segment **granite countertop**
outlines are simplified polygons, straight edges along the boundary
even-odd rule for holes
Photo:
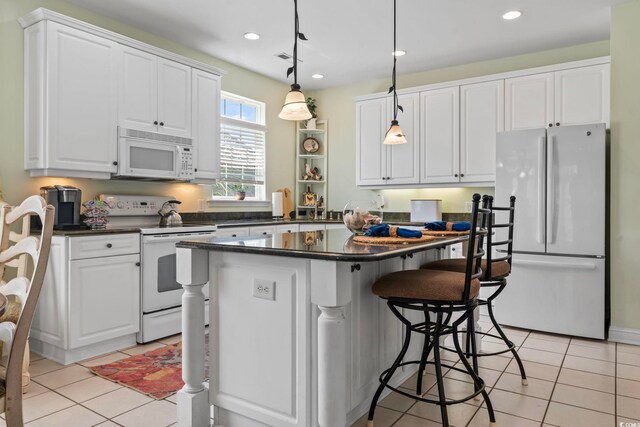
[[[181,248],[200,249],[215,251],[246,253],[338,261],[364,262],[374,261],[406,255],[428,249],[434,249],[466,240],[468,236],[444,237],[439,237],[432,241],[423,243],[384,245],[362,244],[353,241],[351,232],[346,229],[336,229],[311,232],[298,232],[261,236],[253,236],[229,238],[216,238],[204,240],[187,240],[177,243],[177,247]]]

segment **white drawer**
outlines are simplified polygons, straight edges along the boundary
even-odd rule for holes
[[[104,234],[96,236],[86,236],[70,237],[69,247],[71,260],[130,254],[136,254],[140,252],[140,237],[138,233],[125,233],[121,234]]]

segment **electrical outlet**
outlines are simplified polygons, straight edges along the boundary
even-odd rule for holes
[[[253,286],[253,297],[269,300],[275,300],[275,293],[276,283],[273,281],[262,279],[254,279]]]
[[[472,202],[465,202],[465,212],[470,213],[472,212]]]

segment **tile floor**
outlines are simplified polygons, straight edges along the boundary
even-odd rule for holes
[[[529,378],[529,386],[521,386],[517,365],[511,356],[494,356],[480,359],[480,375],[487,383],[495,410],[499,427],[546,426],[614,427],[626,422],[640,424],[640,347],[505,328],[506,332],[518,347]],[[111,362],[180,341],[179,335],[67,366],[33,355],[31,366],[32,381],[29,391],[24,397],[24,414],[26,425],[32,427],[83,427],[88,426],[163,427],[176,425],[176,395],[157,401],[130,389],[91,374],[88,367]],[[435,405],[421,403],[397,394],[392,394],[381,401],[376,412],[375,427],[424,427],[440,425],[440,411]],[[471,400],[449,408],[450,423],[454,426],[488,426],[488,416],[482,401]],[[448,396],[455,397],[468,393],[473,388],[468,378],[456,372],[447,372],[445,386]],[[428,374],[423,377],[424,393],[433,396],[437,394],[434,375]],[[483,340],[483,348],[492,351],[502,347],[493,337]],[[460,363],[451,353],[443,352],[443,357],[454,363]],[[480,324],[487,329],[491,326],[483,315]],[[414,387],[415,377],[403,385],[408,388]],[[365,426],[364,417],[352,426]],[[5,427],[4,419],[0,418],[0,427]]]
[[[480,358],[480,375],[487,384],[499,427],[557,426],[562,427],[640,427],[640,347],[508,328],[503,329],[518,348],[518,353],[523,361],[529,380],[529,386],[522,386],[517,363],[509,354]],[[442,425],[439,407],[392,393],[379,403],[375,419],[375,427],[425,427]],[[472,400],[449,407],[449,423],[454,426],[488,426],[489,419],[484,403]],[[468,377],[453,371],[445,373],[445,389],[448,397],[457,398],[470,393],[473,387]],[[425,395],[437,397],[434,375],[426,374],[423,380]],[[495,351],[504,347],[498,340],[488,337],[481,344],[486,351]],[[416,379],[414,375],[401,387],[415,390]],[[443,357],[460,365],[459,359],[450,353],[443,352]],[[366,426],[366,415],[351,426],[360,427]],[[487,330],[492,326],[483,315],[480,324]]]

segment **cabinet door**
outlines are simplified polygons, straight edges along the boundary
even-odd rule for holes
[[[402,106],[404,111],[398,111],[398,121],[407,139],[407,143],[396,145],[389,145],[387,148],[387,185],[416,184],[419,182],[419,170],[420,158],[419,151],[420,147],[419,130],[419,94],[416,93],[399,96],[398,103]],[[387,122],[390,122],[393,116],[393,105],[392,100],[388,100],[387,106],[388,116]]]
[[[461,100],[461,169],[460,174],[461,182],[490,182],[495,181],[495,169],[496,133],[504,130],[504,80],[500,80],[460,86]]]
[[[69,290],[69,306],[75,308],[69,312],[69,348],[72,349],[139,332],[140,312],[140,268],[137,264],[140,260],[139,254],[70,261]]]
[[[421,183],[450,183],[459,181],[459,145],[460,141],[459,134],[459,86],[429,91],[420,93],[421,101],[420,115],[421,119]]]
[[[158,58],[158,110],[159,130],[160,132],[177,136],[190,137],[191,133],[191,68],[182,64],[162,58]]]
[[[385,165],[386,159],[386,148],[383,144],[384,136],[389,125],[386,112],[387,106],[387,98],[357,102],[356,108],[356,185],[384,185],[386,181],[382,179],[386,176],[386,169]]]
[[[563,126],[594,123],[605,123],[609,128],[610,92],[610,64],[599,65],[566,70],[555,73],[555,110],[556,122]]]
[[[157,109],[158,101],[157,89],[158,85],[157,60],[156,56],[133,48],[121,46],[121,65],[122,69],[120,86],[119,121],[121,127],[156,132],[158,131],[158,113]]]
[[[210,183],[219,178],[220,168],[220,130],[219,121],[220,89],[220,77],[200,70],[192,69],[192,95],[193,115],[192,120],[193,140],[195,148],[195,178],[195,183]]]
[[[116,168],[113,163],[117,158],[117,43],[49,21],[47,28],[47,54],[49,91],[46,108],[49,126],[48,131],[48,168],[72,171],[115,172]]]
[[[253,226],[249,228],[249,235],[252,236],[263,236],[275,234],[276,228],[273,224],[268,226],[257,226],[253,227]]]
[[[546,73],[507,79],[505,81],[505,131],[547,127],[554,124],[554,73]]]

